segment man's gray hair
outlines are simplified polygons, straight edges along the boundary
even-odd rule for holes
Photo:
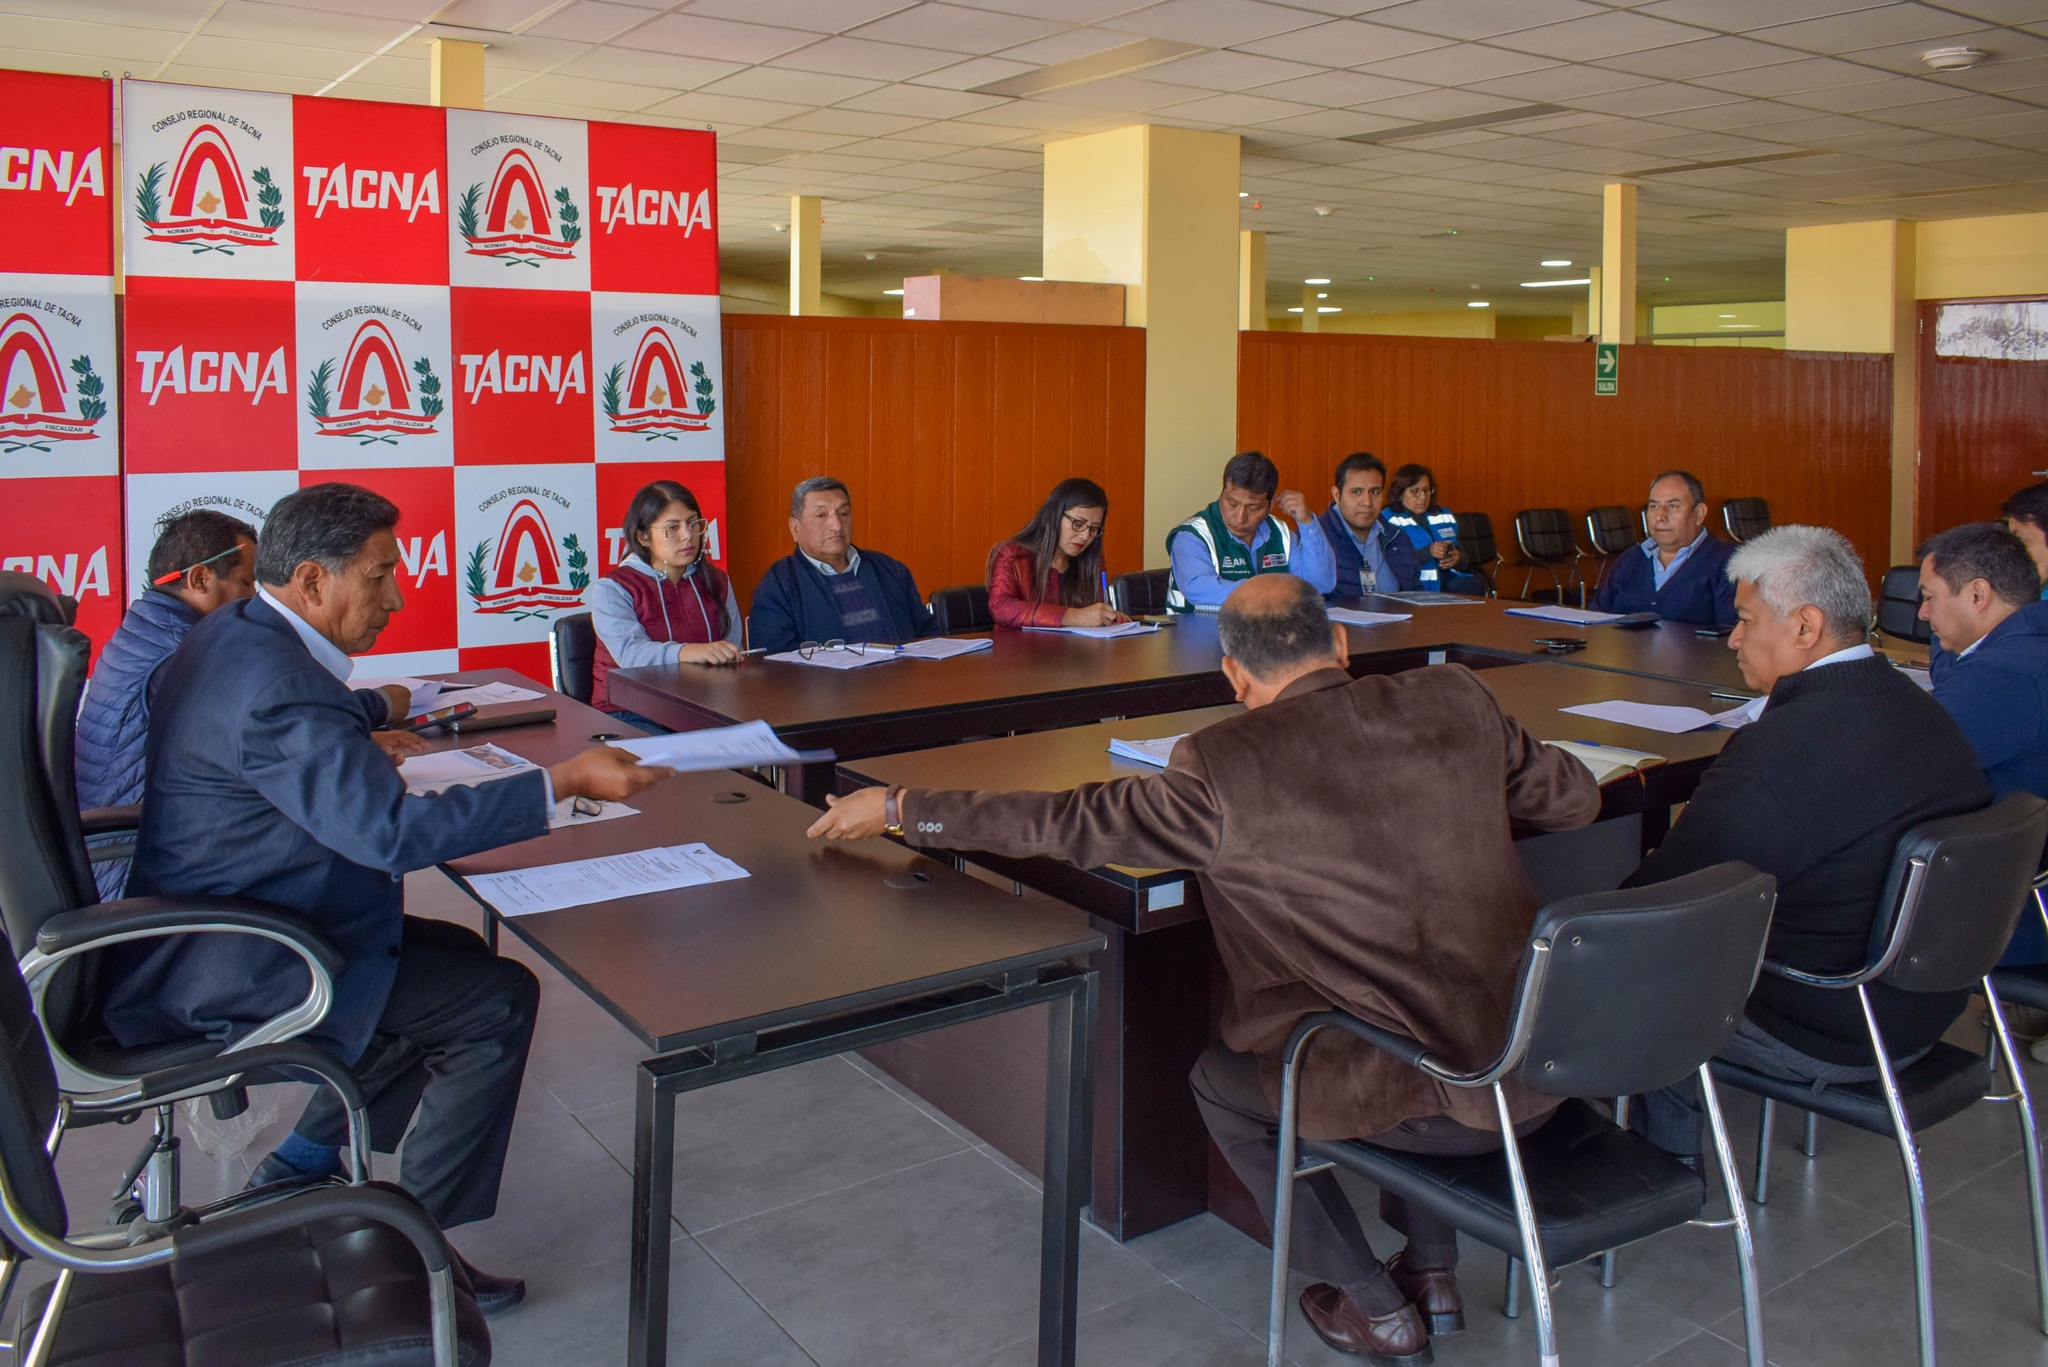
[[[819,476],[805,479],[796,485],[792,494],[790,516],[801,517],[807,497],[814,493],[835,493],[846,494],[850,502],[850,492],[845,484],[837,479],[827,476]]]
[[[1854,641],[1866,637],[1872,620],[1872,599],[1861,558],[1843,535],[1830,528],[1795,524],[1772,528],[1740,546],[1731,556],[1726,570],[1730,583],[1750,583],[1779,620],[1805,606],[1815,606],[1822,614],[1825,634],[1831,639]]]
[[[1649,487],[1652,491],[1659,484],[1668,480],[1678,480],[1684,484],[1691,502],[1689,506],[1696,506],[1707,501],[1702,482],[1690,472],[1682,469],[1670,469],[1659,474],[1653,479]]]
[[[1235,593],[1226,598],[1219,612],[1218,633],[1223,654],[1236,660],[1257,679],[1268,682],[1290,667],[1331,656],[1333,641],[1330,621],[1322,598],[1306,580],[1283,574],[1280,578],[1294,589],[1275,610],[1246,607],[1247,598]]]

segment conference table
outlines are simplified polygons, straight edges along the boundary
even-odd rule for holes
[[[1207,1140],[1185,1079],[1197,1055],[1214,1039],[1221,978],[1197,880],[1190,871],[1111,866],[1086,869],[1058,860],[963,852],[957,857],[1087,913],[1107,940],[1092,962],[1101,977],[1100,1029],[1097,1034],[1093,1221],[1116,1238],[1131,1238],[1211,1208],[1248,1227],[1257,1227],[1250,1201],[1227,1168],[1210,1163]],[[1685,800],[1732,731],[1720,728],[1668,735],[1560,711],[1568,705],[1614,700],[1722,711],[1737,705],[1708,687],[1562,663],[1503,664],[1476,672],[1510,714],[1538,739],[1583,741],[1663,755],[1665,762],[1604,786],[1601,817],[1584,831],[1518,834],[1517,847],[1540,900],[1614,888],[1663,835],[1671,805]],[[1108,753],[1109,739],[1155,739],[1191,732],[1242,711],[1235,703],[874,757],[840,765],[841,789],[887,784],[929,789],[1052,790],[1158,771]],[[1020,1164],[1034,1163],[1035,1114],[1015,1107],[1011,1094],[1026,1092],[1035,1062],[1029,1033],[1006,1021],[865,1051],[869,1057]]]
[[[1074,1362],[1080,1213],[1086,1201],[1096,976],[1086,962],[1107,940],[1076,911],[1021,902],[948,866],[882,838],[829,847],[805,837],[815,810],[729,771],[683,774],[634,796],[631,815],[558,829],[543,837],[453,861],[443,867],[481,905],[493,930],[501,924],[617,1020],[650,1052],[637,1068],[628,1360],[636,1367],[658,1367],[666,1361],[675,1101],[681,1093],[838,1053],[1021,1012],[1048,1017],[1037,1052],[1043,1143],[1033,1162],[1044,1170],[1038,1360],[1043,1367]],[[471,880],[483,875],[699,841],[749,871],[743,879],[601,901],[533,915],[501,916]],[[592,734],[620,729],[616,719],[552,692],[555,721],[437,739],[436,750],[490,742],[542,766],[587,749]],[[453,681],[533,685],[508,670],[443,676]],[[538,707],[526,701],[482,709],[484,716]]]
[[[1033,729],[1072,726],[1115,717],[1137,717],[1228,703],[1232,693],[1218,671],[1221,655],[1214,614],[1181,615],[1155,633],[1099,640],[1045,631],[995,631],[990,649],[945,660],[893,659],[848,671],[754,657],[732,666],[668,665],[611,671],[606,686],[613,702],[677,731],[763,719],[794,748],[834,751],[840,761]],[[1687,680],[1748,697],[1727,641],[1672,622],[1646,627],[1574,626],[1517,615],[1498,600],[1465,600],[1428,607],[1375,596],[1346,605],[1408,615],[1407,620],[1348,629],[1353,674],[1394,672],[1444,660],[1482,669],[1557,657],[1583,667],[1644,677]],[[831,762],[788,766],[780,776],[783,790],[817,805],[836,787]],[[1559,657],[1537,642],[1550,636],[1584,639],[1584,648]]]

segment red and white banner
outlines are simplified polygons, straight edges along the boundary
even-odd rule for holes
[[[121,552],[120,447],[122,398],[116,345],[112,218],[112,88],[106,80],[0,70],[0,105],[8,114],[0,135],[0,319],[0,568],[31,573],[80,602],[79,626],[100,645],[117,625],[125,600]]]
[[[366,484],[397,502],[406,606],[377,645],[380,672],[508,665],[545,678],[548,629],[617,558],[616,532],[631,494],[651,478],[677,478],[697,492],[708,520],[724,522],[723,413],[714,137],[701,132],[131,82],[123,84],[123,229],[128,273],[119,385],[110,362],[111,312],[52,300],[75,324],[38,319],[66,378],[82,355],[105,380],[103,427],[125,416],[129,557],[138,564],[165,513],[213,505],[253,521],[289,490],[334,478]],[[60,192],[54,149],[42,175],[59,197],[84,179],[89,140],[74,132],[49,142],[73,154]],[[101,99],[99,190],[105,189],[105,85],[88,82]],[[77,407],[49,414],[45,428],[84,420]],[[0,420],[0,473],[9,473],[6,424]],[[42,405],[51,369],[27,388]]]

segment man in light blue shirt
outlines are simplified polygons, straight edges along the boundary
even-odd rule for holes
[[[1325,596],[1335,588],[1336,566],[1330,542],[1299,491],[1276,492],[1279,482],[1278,469],[1261,452],[1240,452],[1227,463],[1219,499],[1168,532],[1167,545],[1172,572],[1167,598],[1169,610],[1178,613],[1218,609],[1237,584],[1263,573],[1288,572],[1299,576]],[[1273,513],[1277,510],[1293,520],[1292,528]]]

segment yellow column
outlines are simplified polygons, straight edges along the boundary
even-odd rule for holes
[[[1245,230],[1240,233],[1238,306],[1240,330],[1267,330],[1266,301],[1266,235],[1263,231]]]
[[[1917,461],[1916,224],[1896,219],[1787,229],[1786,240],[1786,350],[1885,353],[1893,355],[1890,552],[1892,563],[1908,563],[1913,549]]]
[[[1600,278],[1599,341],[1632,345],[1636,341],[1637,321],[1636,298],[1636,252],[1637,186],[1627,183],[1609,183],[1603,189],[1603,252]]]
[[[429,104],[440,107],[482,109],[485,100],[484,55],[487,44],[476,42],[435,38],[430,42],[430,81]]]
[[[1222,466],[1235,447],[1239,239],[1239,137],[1167,127],[1136,126],[1047,144],[1044,163],[1044,277],[1126,285],[1126,324],[1146,328],[1145,425],[1146,457],[1144,548],[1147,565],[1164,566],[1167,530],[1216,497]]]
[[[1320,318],[1317,286],[1305,286],[1302,291],[1302,312],[1301,331],[1305,333],[1320,333]]]
[[[1595,265],[1588,268],[1589,286],[1582,316],[1579,305],[1574,308],[1574,333],[1584,333],[1597,336],[1600,330],[1601,308],[1601,288],[1602,272],[1599,266]]]
[[[789,313],[793,316],[817,316],[821,311],[821,249],[822,205],[820,197],[796,195],[790,197],[790,264]]]

